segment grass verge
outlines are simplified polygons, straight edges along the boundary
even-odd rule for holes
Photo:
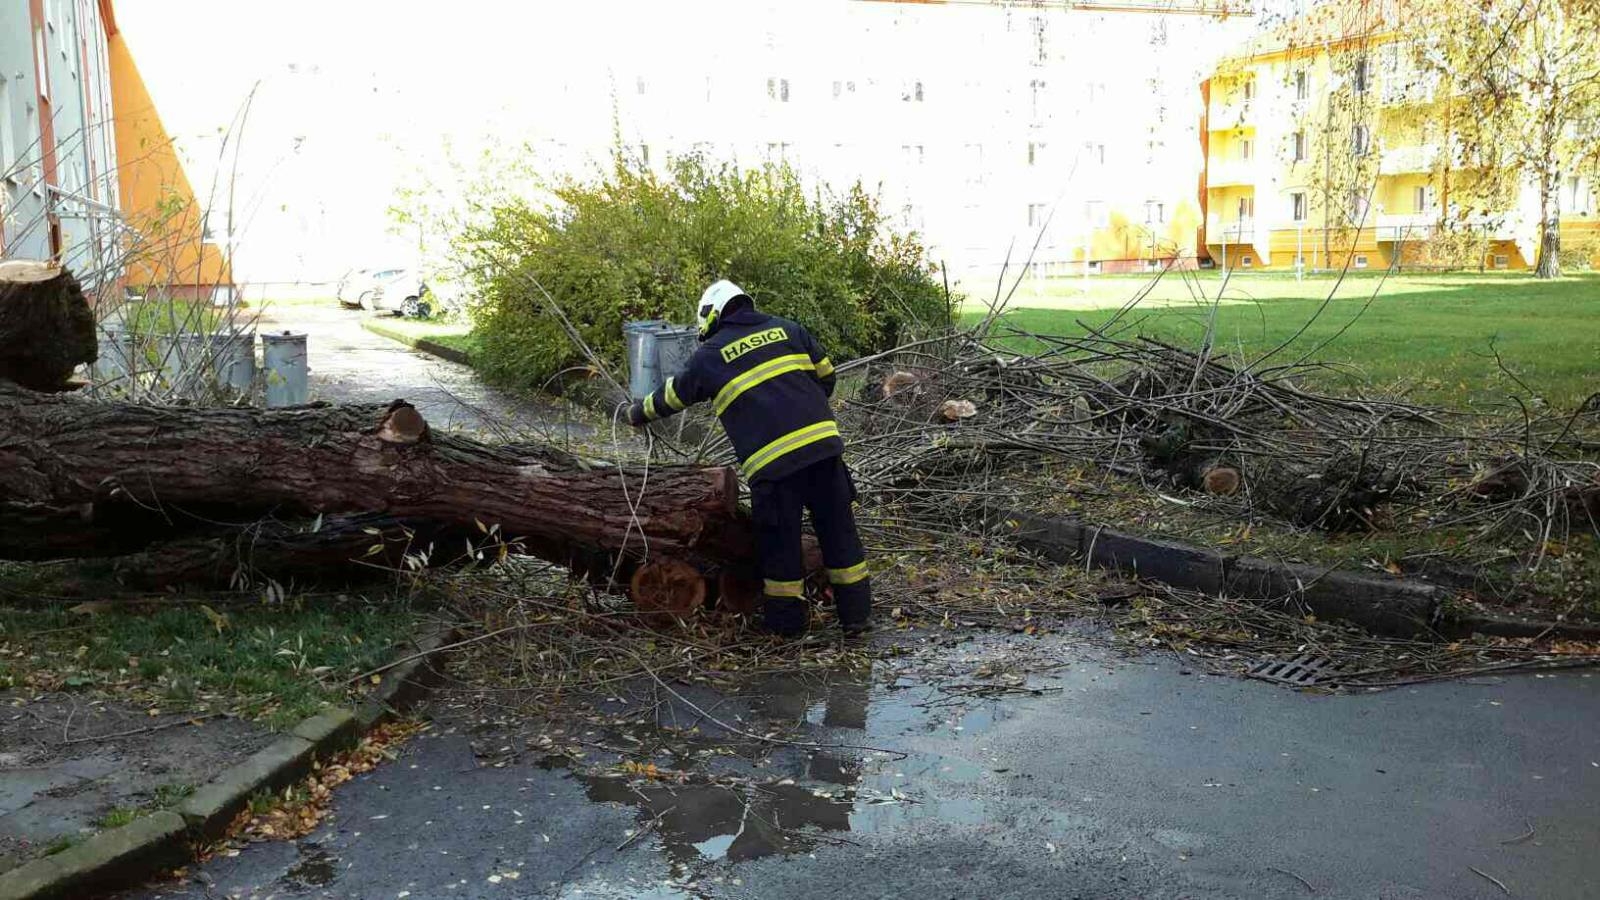
[[[478,338],[472,333],[470,324],[461,322],[423,320],[367,318],[362,321],[362,327],[371,332],[416,348],[420,342],[430,342],[464,354],[469,364],[478,350]]]
[[[256,720],[275,729],[289,728],[327,703],[348,697],[351,677],[389,661],[396,645],[411,635],[415,617],[399,602],[373,603],[328,600],[315,606],[257,606],[216,609],[199,604],[115,607],[105,611],[84,612],[84,606],[0,607],[0,687],[29,692],[77,691],[114,696],[166,712],[223,712]]]
[[[1252,358],[1292,340],[1273,362],[1288,363],[1307,357],[1330,365],[1319,378],[1326,390],[1377,389],[1427,403],[1467,408],[1504,406],[1512,394],[1528,400],[1529,389],[1555,408],[1573,408],[1597,388],[1595,379],[1600,370],[1600,274],[1585,274],[1542,283],[1523,275],[1450,275],[1350,276],[1341,284],[1324,275],[1298,282],[1290,275],[1237,275],[1230,280],[1216,309],[1215,336],[1222,351]],[[1113,321],[1116,307],[1152,283],[1150,278],[1119,277],[1091,280],[1087,289],[1077,280],[1063,279],[1015,297],[1004,321],[1022,331],[1050,335],[1079,335]],[[1210,323],[1212,304],[1223,284],[1217,275],[1164,275],[1141,306],[1116,323],[1123,336],[1147,335],[1186,345],[1198,345]],[[1008,341],[1017,352],[1039,351],[1045,345],[1024,336]],[[971,322],[983,314],[969,306],[963,317]]]

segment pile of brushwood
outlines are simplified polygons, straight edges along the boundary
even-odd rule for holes
[[[859,487],[879,502],[866,504],[872,524],[885,533],[973,521],[982,506],[1039,504],[1054,485],[1040,478],[1041,463],[1053,460],[1112,473],[1211,513],[1307,534],[1343,535],[1447,528],[1490,547],[1520,546],[1522,562],[1530,566],[1575,535],[1600,535],[1600,393],[1571,411],[1536,411],[1515,403],[1511,416],[1435,408],[1380,397],[1332,396],[1314,389],[1318,364],[1227,356],[1209,345],[1188,349],[1138,334],[1131,323],[1064,337],[1019,332],[992,315],[970,329],[933,336],[840,368],[852,380],[841,409]],[[1023,356],[1005,349],[1023,343],[1045,349]]]

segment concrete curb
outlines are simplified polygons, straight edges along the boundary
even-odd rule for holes
[[[331,707],[301,721],[293,730],[208,782],[174,810],[156,812],[121,827],[104,831],[55,855],[40,858],[0,874],[0,900],[51,900],[84,897],[137,884],[193,858],[197,846],[218,838],[258,791],[280,789],[308,775],[317,759],[351,747],[370,729],[412,708],[428,696],[441,677],[426,655],[457,639],[452,628],[415,641],[416,652],[401,655],[411,658],[384,673],[378,688],[356,709]]]
[[[1533,620],[1483,613],[1456,613],[1449,608],[1454,591],[1413,579],[1279,562],[1134,535],[1065,518],[1047,517],[1019,510],[989,508],[984,514],[985,528],[1053,561],[1120,571],[1203,593],[1253,599],[1272,605],[1288,604],[1323,619],[1348,622],[1375,634],[1399,637],[1457,637],[1477,633],[1509,637],[1548,635],[1581,639],[1600,639],[1600,627]]]

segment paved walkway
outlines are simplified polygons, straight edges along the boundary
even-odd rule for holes
[[[484,385],[470,368],[419,352],[400,343],[365,330],[359,323],[372,312],[344,309],[332,300],[269,305],[263,310],[258,329],[262,332],[289,330],[307,333],[312,400],[383,403],[402,398],[416,406],[433,427],[479,434],[484,437],[506,439],[550,438],[571,427],[574,433],[587,433],[591,426],[569,422],[573,413],[553,403],[533,401]]]
[[[816,752],[758,746],[705,756],[682,748],[683,737],[640,728],[632,739],[579,729],[593,745],[681,745],[653,759],[661,768],[694,770],[687,783],[583,777],[546,758],[506,755],[529,748],[531,732],[442,716],[436,734],[413,741],[397,761],[339,790],[332,820],[298,844],[266,844],[205,864],[196,881],[138,893],[137,897],[810,898],[1419,898],[1593,898],[1600,871],[1600,675],[1584,671],[1439,684],[1356,697],[1302,694],[1258,682],[1199,675],[1168,656],[1127,660],[1074,637],[953,640],[904,669],[822,683],[770,680],[734,697],[698,694],[699,706],[758,735],[771,723],[804,721],[808,740],[859,747]],[[989,699],[951,683],[982,684],[981,667],[1062,666],[1026,678],[1032,693]],[[706,721],[687,710],[668,710],[666,721]],[[936,683],[915,672],[945,671]]]

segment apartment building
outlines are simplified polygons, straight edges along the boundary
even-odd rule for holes
[[[196,199],[119,30],[111,0],[0,0],[0,256],[60,260],[93,292],[155,287],[185,297],[232,296],[225,249]]]
[[[1039,275],[1074,275],[1194,264],[1200,225],[1200,81],[1217,61],[1218,48],[1233,46],[1250,32],[1249,17],[1222,18],[1202,4],[1055,5],[988,3],[903,3],[826,0],[816,3],[750,2],[719,16],[716,46],[686,54],[652,38],[617,47],[609,85],[618,133],[639,157],[657,165],[672,154],[696,150],[746,163],[782,160],[821,182],[842,186],[860,180],[930,242],[934,253],[958,275],[987,281],[1008,261],[1014,273],[1026,262]]]
[[[1343,3],[1334,0],[1252,40],[1220,63],[1204,84],[1204,250],[1217,264],[1234,269],[1382,269],[1391,265],[1520,269],[1535,265],[1538,247],[1538,194],[1530,179],[1521,178],[1513,197],[1492,210],[1462,204],[1462,186],[1491,174],[1450,134],[1431,108],[1438,80],[1416,66],[1410,35],[1397,29],[1394,3]],[[1563,247],[1594,247],[1597,230],[1595,184],[1579,172],[1565,177],[1561,193]]]
[[[120,222],[108,40],[115,27],[110,3],[93,0],[3,0],[0,4],[0,253],[13,257],[59,258],[93,283],[112,272]]]

